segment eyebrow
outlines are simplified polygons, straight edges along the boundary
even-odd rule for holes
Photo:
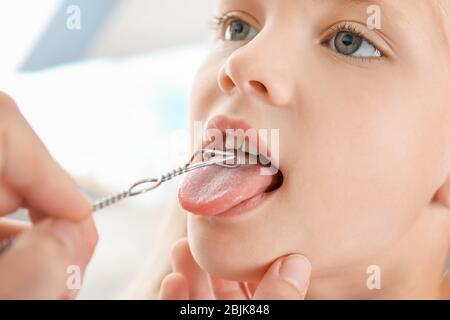
[[[350,4],[359,5],[359,4],[374,5],[384,6],[385,4],[389,3],[389,1],[381,0],[339,0],[337,1],[346,2]],[[391,2],[392,4],[392,1]]]
[[[366,5],[376,5],[380,7],[382,17],[389,21],[398,22],[397,19],[401,19],[404,22],[409,22],[407,18],[400,8],[394,4],[400,2],[403,0],[398,1],[386,0],[333,0],[332,2],[329,0],[314,0],[322,4],[339,3],[343,5],[350,6],[350,7]]]
[[[348,4],[380,4],[380,2],[385,2],[382,0],[336,0],[332,2],[345,2]],[[326,3],[330,3],[330,1],[328,0],[313,0],[316,2]]]

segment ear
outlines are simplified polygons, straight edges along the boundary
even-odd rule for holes
[[[434,198],[440,204],[448,209],[450,209],[450,175],[449,175],[443,184],[437,191]]]

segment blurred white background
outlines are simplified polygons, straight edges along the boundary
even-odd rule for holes
[[[32,48],[38,41],[49,23],[51,18],[62,3],[60,0],[44,0],[38,1],[16,0],[0,0],[0,37],[2,40],[2,52],[0,62],[0,67],[3,71],[8,70],[8,71],[17,69],[29,53]]]
[[[149,52],[157,49],[186,44],[194,43],[207,40],[210,34],[208,28],[208,20],[212,17],[214,0],[194,0],[190,1],[176,0],[128,0],[119,2],[99,33],[94,44],[87,53],[89,57],[107,56],[124,56]]]
[[[209,20],[213,13],[213,0],[184,1],[180,0],[0,0],[0,36],[3,41],[0,63],[0,90],[7,92],[15,99],[23,113],[57,161],[74,176],[82,189],[94,199],[124,189],[134,180],[158,175],[183,163],[188,155],[188,134],[186,127],[188,97],[192,79],[207,50],[210,37]],[[79,298],[98,299],[119,297],[132,281],[152,253],[155,236],[164,213],[165,206],[176,201],[177,180],[142,198],[130,199],[119,205],[98,213],[95,217],[98,226],[100,241],[93,259],[87,271],[85,284]],[[66,10],[75,4],[80,10],[80,29],[68,30],[66,23],[71,14]]]
[[[80,57],[84,58],[107,57],[125,57],[133,55],[143,54],[164,48],[200,42],[209,40],[208,21],[213,12],[214,0],[196,0],[192,1],[172,0],[159,1],[155,0],[41,0],[37,1],[21,0],[0,0],[0,36],[3,42],[0,67],[3,71],[17,68],[24,64],[33,52],[47,36],[58,32],[63,36],[59,38],[55,37],[45,44],[61,49],[65,43],[69,43],[73,34],[82,34],[89,44],[75,48],[81,51]],[[79,6],[81,19],[81,29],[63,33],[64,23],[69,15],[66,10],[73,5]],[[83,21],[95,20],[95,23]]]

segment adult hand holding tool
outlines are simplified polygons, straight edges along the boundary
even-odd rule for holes
[[[21,223],[4,218],[0,219],[0,292],[0,299],[54,299],[71,297],[75,293],[67,288],[67,268],[72,265],[77,265],[82,271],[91,257],[97,241],[97,233],[91,216],[92,206],[79,190],[72,179],[49,154],[20,112],[13,100],[0,91],[0,218],[21,208],[27,208],[32,224]]]

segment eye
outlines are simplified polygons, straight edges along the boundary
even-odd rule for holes
[[[381,52],[372,44],[367,40],[360,35],[353,32],[347,31],[340,31],[334,36],[329,40],[328,46],[333,50],[343,55],[355,57],[377,58],[382,56]]]
[[[230,21],[226,29],[224,37],[226,41],[244,41],[253,39],[258,33],[256,29],[249,24],[244,21],[237,19]]]

